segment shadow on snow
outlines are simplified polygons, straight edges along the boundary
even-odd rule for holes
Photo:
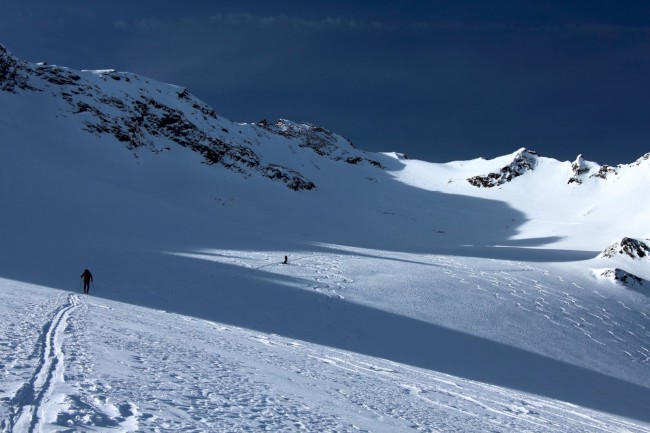
[[[105,295],[116,300],[130,299],[131,303],[192,316],[362,354],[547,397],[622,416],[649,422],[650,389],[541,355],[433,324],[351,302],[328,297],[313,291],[297,288],[309,286],[309,281],[271,273],[263,270],[176,256],[160,256],[153,260],[140,260],[153,266],[147,273],[154,272],[153,268],[166,269],[165,275],[141,284],[138,294],[121,290]],[[177,290],[172,292],[159,289],[177,284]],[[213,276],[214,282],[206,287],[205,276]]]

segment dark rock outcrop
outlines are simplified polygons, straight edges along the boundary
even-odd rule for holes
[[[582,177],[590,171],[590,167],[588,166],[586,161],[583,159],[582,155],[578,155],[576,159],[571,166],[572,171],[572,175],[568,181],[569,184],[573,183],[580,184],[583,182]]]
[[[647,282],[641,278],[626,271],[618,268],[613,269],[607,269],[601,272],[600,276],[629,288],[639,288],[647,285]]]
[[[643,259],[650,260],[650,247],[643,241],[634,238],[625,237],[622,240],[611,245],[600,254],[599,257],[607,258],[611,258],[619,256],[625,256],[634,259]]]
[[[367,158],[361,152],[355,151],[354,145],[348,140],[326,129],[319,126],[306,123],[296,123],[283,119],[281,119],[272,124],[266,120],[259,121],[256,125],[268,131],[282,136],[292,140],[301,148],[310,149],[320,156],[327,157],[336,161],[342,161],[354,165],[362,163],[367,163],[379,168],[384,168],[382,164],[377,161]],[[354,155],[350,156],[353,151]]]
[[[25,65],[10,54],[3,45],[0,44],[0,91],[3,91],[15,93],[19,90],[28,88],[27,79],[25,72],[24,74]]]
[[[490,173],[483,175],[474,176],[467,179],[470,184],[477,187],[491,188],[507,183],[529,171],[534,170],[537,164],[537,153],[533,151],[525,149],[521,149],[515,156],[511,163],[503,167],[497,172]]]

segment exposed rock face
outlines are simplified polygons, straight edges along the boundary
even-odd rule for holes
[[[587,167],[584,160],[580,154],[572,164],[571,169],[572,167],[573,176],[569,179],[568,183],[575,183],[582,184],[581,176],[589,172],[589,167]]]
[[[257,123],[258,126],[270,132],[278,134],[294,141],[299,147],[309,149],[321,156],[325,156],[337,161],[342,161],[352,164],[358,164],[364,162],[380,168],[384,168],[381,163],[358,154],[358,152],[353,153],[348,149],[354,149],[354,145],[349,140],[337,135],[326,129],[319,126],[306,123],[297,123],[285,119],[281,119],[273,123],[263,120]]]
[[[599,179],[606,180],[620,175],[621,171],[633,167],[638,167],[645,164],[650,166],[650,153],[648,153],[643,156],[633,163],[624,165],[618,165],[614,167],[607,165],[602,166],[596,163],[584,160],[580,154],[572,164],[572,174],[568,181],[569,184],[573,183],[577,184],[581,184],[588,179]]]
[[[611,281],[622,285],[628,288],[639,288],[647,285],[646,281],[638,277],[619,268],[613,269],[607,269],[600,272],[599,276],[607,279]]]
[[[606,178],[607,174],[611,168],[607,166],[602,167],[596,163],[584,160],[583,156],[579,154],[571,166],[572,174],[568,181],[569,184],[575,183],[576,184],[582,184],[586,179],[594,177],[601,177]]]
[[[650,260],[650,247],[645,243],[637,239],[625,237],[622,240],[611,245],[600,254],[599,257],[608,258],[612,258],[621,255],[629,257],[633,259],[643,259]]]
[[[511,163],[503,167],[497,172],[490,173],[486,175],[473,176],[467,179],[470,184],[477,187],[481,187],[490,188],[502,185],[520,176],[529,171],[534,170],[537,165],[537,153],[533,151],[525,149],[521,149],[515,156]]]
[[[537,153],[533,151],[525,149],[520,149],[515,155],[511,163],[494,172],[483,175],[479,175],[468,178],[467,181],[474,186],[482,188],[490,188],[503,185],[528,172],[535,170],[539,162]],[[571,165],[571,170],[568,184],[580,185],[591,179],[595,181],[614,179],[618,177],[622,172],[634,167],[645,167],[650,168],[650,154],[649,152],[632,164],[612,166],[598,164],[584,159],[582,155],[578,155],[576,159]]]
[[[274,136],[282,138],[285,143],[297,143],[299,147],[331,160],[355,164],[364,162],[381,168],[381,164],[366,157],[365,152],[356,150],[347,140],[321,127],[281,120],[272,125],[260,122],[256,125],[236,124],[217,115],[214,110],[182,88],[159,83],[134,74],[117,72],[112,70],[78,72],[63,67],[29,63],[16,59],[0,44],[0,91],[16,93],[23,91],[36,91],[51,93],[53,97],[64,101],[69,108],[61,112],[60,117],[73,117],[80,120],[84,130],[99,136],[111,135],[133,151],[135,156],[144,149],[155,153],[169,150],[170,146],[179,145],[201,154],[206,164],[217,165],[247,175],[260,175],[283,183],[292,190],[311,190],[317,186],[299,172],[257,152],[255,146],[262,146]]]
[[[607,165],[603,165],[596,173],[591,175],[590,177],[595,177],[603,179],[607,179],[610,175],[617,175],[618,171],[616,167],[612,167]]]
[[[650,248],[647,243],[637,239],[625,237],[622,240],[611,245],[602,252],[598,257],[608,259],[614,259],[620,257],[630,260],[639,261],[650,261]],[[645,280],[623,269],[617,267],[613,269],[606,269],[601,271],[597,276],[602,277],[630,288],[639,288],[648,284]],[[631,262],[626,262],[631,265]]]
[[[27,88],[27,80],[21,72],[25,65],[10,54],[3,45],[0,44],[0,91],[5,91],[15,93],[19,90]]]

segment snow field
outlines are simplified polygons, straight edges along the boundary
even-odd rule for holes
[[[42,392],[43,397],[30,402],[16,398],[2,400],[2,408],[9,414],[32,411],[35,421],[29,426],[4,422],[2,431],[157,431],[321,431],[344,432],[367,431],[528,431],[535,432],[572,431],[577,432],[650,431],[639,424],[563,402],[368,356],[195,318],[138,307],[102,299],[39,288],[35,301],[41,296],[49,308],[48,326],[28,338],[17,335],[9,339],[23,345],[42,346],[45,340],[53,343],[22,378],[28,382],[39,383],[45,371],[57,372]],[[21,302],[33,286],[2,279],[4,312]],[[33,312],[16,310],[14,319],[33,321]]]
[[[466,178],[498,172],[523,150],[498,158],[437,164],[353,150],[347,141],[317,129],[306,135],[310,127],[287,122],[275,127],[235,123],[216,115],[182,89],[134,75],[110,72],[78,73],[58,67],[22,65],[33,72],[29,83],[42,91],[0,92],[0,128],[3,132],[0,201],[4,204],[0,232],[0,348],[0,424],[2,432],[17,431],[533,431],[648,431],[650,420],[650,293],[595,279],[590,269],[620,266],[648,279],[648,264],[592,258],[622,236],[648,238],[647,158],[598,178],[570,184],[571,163],[536,156],[536,169],[495,188],[474,188]],[[294,191],[262,175],[255,159],[232,166],[202,164],[204,157],[183,145],[186,132],[228,142],[231,162],[255,152],[261,164],[278,164],[318,185],[313,191]],[[123,109],[138,99],[154,114],[171,113],[148,121],[177,125],[183,115],[182,128],[161,137],[155,128],[142,129],[142,113]],[[54,289],[75,290],[84,266],[94,271],[99,299]],[[132,150],[110,132],[121,126],[143,146]],[[348,155],[378,160],[384,169],[363,160],[347,164]]]
[[[635,366],[629,376],[621,373],[619,361],[614,369],[609,361],[602,364],[611,375],[627,378],[646,371],[650,366],[650,324],[646,313],[629,308],[624,302],[644,304],[645,298],[607,284],[598,284],[557,265],[543,268],[536,264],[493,259],[486,262],[462,257],[408,254],[321,244],[333,252],[297,252],[290,256],[288,265],[281,264],[282,253],[226,250],[208,250],[192,253],[176,253],[181,256],[242,267],[242,275],[250,282],[251,276],[246,270],[264,271],[267,279],[290,276],[296,287],[338,299],[346,299],[431,323],[446,324],[455,329],[578,364],[588,365],[594,361],[587,354],[603,356],[603,351],[610,352],[621,361]],[[512,324],[527,322],[537,331],[531,336],[529,330],[512,329]],[[642,383],[649,384],[643,375]],[[465,312],[459,317],[458,309]]]

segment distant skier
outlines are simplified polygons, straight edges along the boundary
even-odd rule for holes
[[[88,269],[85,269],[81,275],[81,279],[82,277],[84,282],[83,286],[84,294],[89,294],[90,284],[93,280],[93,277],[91,273]]]
[[[285,255],[284,259],[283,264],[288,264],[288,256]]]

